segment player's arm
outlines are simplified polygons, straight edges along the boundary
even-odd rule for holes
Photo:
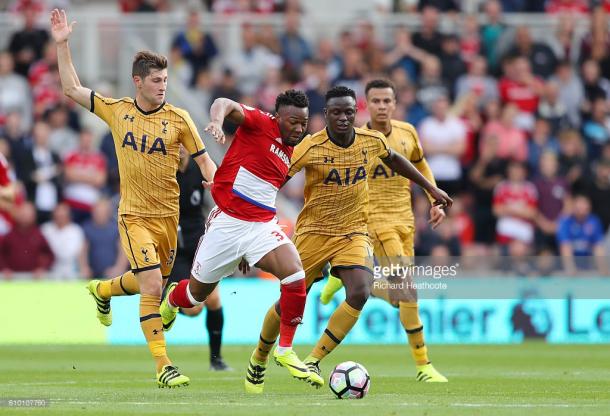
[[[381,159],[383,163],[402,176],[413,181],[421,187],[432,196],[435,205],[441,205],[444,207],[450,207],[453,201],[444,191],[439,189],[423,176],[411,162],[399,153],[392,150],[393,149],[388,149],[388,153],[387,157]]]
[[[199,167],[203,177],[205,180],[202,185],[206,188],[210,188],[213,182],[213,178],[214,178],[217,167],[215,163],[211,158],[207,152],[194,157],[193,159]]]
[[[414,153],[410,161],[411,161],[420,173],[435,186],[437,185],[433,174],[425,158],[423,149],[420,143],[417,132],[413,128],[412,133],[413,139],[415,143]],[[431,205],[430,212],[430,218],[429,222],[434,230],[446,218],[447,217],[442,207],[434,204],[434,200],[430,194],[426,191],[426,195]]]
[[[240,126],[244,122],[245,118],[244,111],[240,104],[232,100],[225,98],[216,98],[214,101],[210,109],[210,121],[204,131],[208,132],[214,137],[217,142],[221,143],[225,143],[225,136],[222,127],[224,120],[226,119]]]
[[[91,90],[81,85],[72,62],[68,41],[70,35],[76,22],[67,23],[67,19],[65,10],[54,9],[51,13],[51,34],[56,43],[59,74],[64,94],[85,108],[90,109],[91,97]]]

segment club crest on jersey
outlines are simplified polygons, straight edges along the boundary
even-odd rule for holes
[[[132,132],[128,131],[125,136],[122,143],[122,148],[128,147],[134,150],[143,153],[152,154],[156,152],[160,152],[164,155],[167,155],[165,144],[162,138],[158,137],[153,141],[152,145],[148,149],[147,145],[148,139],[147,135],[142,136],[141,142],[139,148],[134,135]]]
[[[167,127],[169,122],[165,120],[162,120],[161,123],[163,126],[163,128],[162,133],[166,134],[167,132]]]
[[[271,144],[270,149],[270,151],[280,158],[287,166],[290,166],[290,160],[288,156],[278,147],[274,144]]]
[[[363,149],[362,152],[362,153],[364,157],[363,163],[368,163],[368,157],[367,159],[368,151],[367,149]]]
[[[364,166],[360,166],[352,173],[352,168],[338,169],[332,168],[324,181],[325,185],[331,184],[335,184],[340,186],[344,186],[353,185],[357,183],[362,180],[366,180],[367,175]]]

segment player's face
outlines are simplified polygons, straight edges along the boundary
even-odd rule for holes
[[[356,101],[350,95],[345,97],[338,97],[332,98],[327,102],[325,110],[325,116],[327,125],[331,132],[338,134],[347,134],[353,129],[356,113]]]
[[[167,84],[168,80],[167,69],[158,70],[154,69],[143,79],[138,76],[133,77],[140,95],[150,104],[156,106],[160,106],[165,100]]]
[[[303,138],[306,134],[308,121],[308,108],[301,108],[293,106],[283,106],[278,109],[277,115],[281,138],[286,146],[296,146]]]
[[[396,102],[393,90],[390,88],[371,88],[367,95],[367,108],[373,121],[377,123],[386,123],[391,119],[396,108]]]

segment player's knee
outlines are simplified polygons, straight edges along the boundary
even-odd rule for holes
[[[146,279],[139,279],[140,293],[143,294],[161,296],[162,290],[162,279],[148,278]]]
[[[364,284],[352,288],[347,292],[346,297],[346,302],[351,306],[356,309],[361,310],[364,306],[368,299],[370,295],[370,289],[368,285]]]

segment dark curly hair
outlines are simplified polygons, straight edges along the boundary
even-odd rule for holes
[[[396,92],[394,84],[390,81],[385,79],[375,79],[368,82],[365,87],[365,95],[368,95],[368,92],[372,89],[383,89],[388,88],[392,89],[392,90],[395,96]]]
[[[327,103],[330,99],[334,98],[343,97],[352,97],[356,101],[356,95],[355,91],[349,88],[344,86],[338,85],[328,90],[325,96],[325,102]]]
[[[307,97],[303,91],[291,89],[279,94],[276,99],[275,106],[275,111],[277,112],[281,106],[292,106],[300,108],[306,108],[310,105]]]

